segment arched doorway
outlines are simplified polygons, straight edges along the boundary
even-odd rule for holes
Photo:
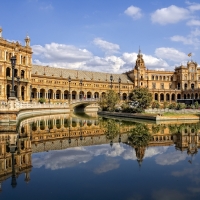
[[[104,92],[103,91],[101,96],[104,97],[105,97],[106,93]]]
[[[127,100],[127,94],[125,93],[122,94],[122,99],[125,100]]]
[[[94,93],[94,98],[97,99],[95,98],[99,98],[99,93],[97,92]]]
[[[72,91],[72,97],[70,98],[75,99],[76,99],[77,92],[76,91]]]
[[[164,94],[162,92],[160,95],[160,101],[164,101]]]
[[[168,92],[166,95],[166,101],[170,101],[170,96]]]
[[[67,90],[65,90],[64,93],[64,99],[68,99],[68,95],[69,91]]]
[[[40,98],[45,98],[45,89],[40,89]]]
[[[57,90],[56,93],[56,99],[61,99],[61,90]]]
[[[171,97],[171,100],[174,101],[175,101],[175,94],[173,93]]]
[[[84,92],[82,91],[80,91],[79,95],[79,99],[83,99],[84,97]]]
[[[92,98],[92,96],[91,92],[87,92],[87,97],[88,99]]]

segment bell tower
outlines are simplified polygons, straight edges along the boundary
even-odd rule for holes
[[[135,68],[136,70],[140,69],[141,70],[146,70],[145,61],[144,63],[143,55],[141,53],[140,47],[139,50],[136,61]]]

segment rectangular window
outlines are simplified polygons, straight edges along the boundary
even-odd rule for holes
[[[2,93],[2,86],[0,84],[0,96]]]
[[[156,89],[156,83],[152,83],[152,89]]]
[[[164,89],[164,85],[165,84],[161,83],[161,89]]]
[[[2,76],[2,66],[0,64],[0,76]]]

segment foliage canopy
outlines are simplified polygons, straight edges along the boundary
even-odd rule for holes
[[[138,107],[142,109],[143,110],[147,108],[150,104],[152,100],[152,95],[149,91],[148,88],[136,88],[130,93],[130,97],[132,101],[137,102],[138,102]]]
[[[113,90],[109,90],[99,101],[98,103],[102,110],[107,111],[114,111],[115,109],[116,104],[120,101],[119,95]]]

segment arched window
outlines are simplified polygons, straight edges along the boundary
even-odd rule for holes
[[[25,71],[23,70],[21,70],[21,78],[25,78]]]
[[[154,100],[158,101],[158,95],[159,94],[155,93]]]
[[[6,78],[7,76],[10,77],[11,75],[11,70],[8,66],[6,69]]]
[[[187,90],[187,84],[184,84],[184,89]]]
[[[25,64],[26,57],[24,55],[23,59],[23,63],[25,66],[26,62]]]

